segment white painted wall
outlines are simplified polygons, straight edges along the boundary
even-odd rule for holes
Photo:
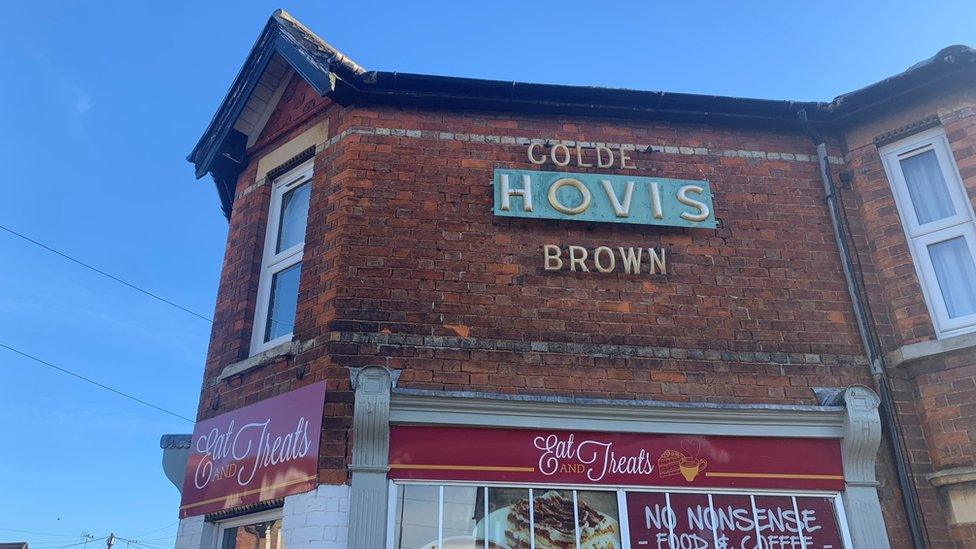
[[[321,485],[313,491],[285,497],[282,512],[282,541],[285,549],[346,549],[348,536],[349,512],[349,485]],[[204,516],[195,516],[180,520],[180,522],[174,549],[216,549],[217,524],[204,521]]]
[[[217,528],[216,524],[206,522],[203,515],[185,518],[180,520],[175,545],[175,549],[212,549],[214,545]]]
[[[320,485],[316,490],[286,497],[284,501],[282,529],[283,544],[286,549],[346,549],[349,518],[349,485]]]

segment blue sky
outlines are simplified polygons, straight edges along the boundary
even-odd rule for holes
[[[4,47],[0,55],[0,163],[6,176],[0,206],[1,223],[210,317],[212,312],[227,229],[211,181],[196,181],[185,157],[204,128],[270,13],[281,6],[367,69],[796,100],[825,100],[896,73],[952,43],[976,44],[976,4],[969,2],[893,2],[880,9],[856,2],[667,2],[616,3],[534,2],[349,2],[227,3],[33,2],[7,5]],[[152,544],[171,545],[179,496],[161,473],[158,436],[166,432],[190,432],[191,425],[0,350],[0,419],[6,443],[0,455],[0,541],[29,540],[35,547],[53,548],[80,540],[81,532],[152,540]],[[0,341],[185,415],[194,415],[210,325],[0,232]]]

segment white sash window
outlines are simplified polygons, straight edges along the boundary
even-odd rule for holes
[[[972,206],[963,184],[942,128],[935,128],[883,147],[880,151],[911,251],[928,308],[939,337],[955,335],[976,330],[976,224]]]
[[[276,179],[272,185],[272,193],[262,263],[257,302],[251,341],[251,356],[277,345],[291,340],[295,320],[311,188],[312,166],[310,162]]]

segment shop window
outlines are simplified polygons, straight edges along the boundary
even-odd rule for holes
[[[843,549],[852,547],[837,494],[776,494],[768,492],[692,491],[657,491],[645,489],[581,490],[558,487],[516,487],[396,484],[396,496],[392,506],[390,547],[397,549],[635,549],[643,548],[678,549],[719,547],[752,548]]]
[[[221,522],[220,521],[217,542],[217,549],[283,549],[281,530],[281,513],[278,509],[270,512],[249,515]]]
[[[615,491],[515,488],[488,486],[438,486],[405,484],[398,486],[394,514],[393,548],[398,549],[545,549],[553,548],[610,549],[621,547],[617,495]]]
[[[925,299],[938,335],[944,337],[976,330],[976,223],[972,206],[963,184],[943,130],[936,128],[883,147],[880,151],[909,244]]]
[[[277,178],[272,185],[272,195],[264,248],[251,346],[252,355],[291,340],[295,320],[305,238],[312,176],[311,164],[308,163]]]

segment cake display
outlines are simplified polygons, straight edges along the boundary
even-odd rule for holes
[[[533,503],[533,517],[535,521],[535,545],[536,549],[547,548],[569,549],[576,547],[575,521],[572,496],[558,491],[548,491],[534,498]],[[619,547],[619,534],[617,521],[589,505],[582,499],[577,497],[577,509],[579,524],[580,547],[587,549],[615,549]],[[530,512],[528,499],[523,499],[514,503],[508,516],[508,527],[506,531],[506,540],[513,549],[521,549],[530,547]]]

